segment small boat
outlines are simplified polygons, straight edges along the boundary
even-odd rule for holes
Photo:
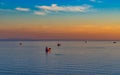
[[[58,47],[62,45],[60,44],[59,42],[57,45]]]
[[[116,44],[114,43],[118,43],[114,41],[113,43]]]
[[[19,43],[19,45],[22,45],[22,43]]]
[[[87,43],[87,41],[84,42]]]
[[[45,49],[46,53],[50,52],[51,50],[51,48],[46,47]]]

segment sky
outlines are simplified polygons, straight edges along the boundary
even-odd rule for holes
[[[120,13],[120,0],[0,0],[0,39],[47,39],[58,39],[77,40],[120,40]]]

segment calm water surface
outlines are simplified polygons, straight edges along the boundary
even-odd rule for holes
[[[112,43],[112,41],[88,41],[88,43],[86,43],[83,41],[60,41],[61,45],[62,46],[58,47],[57,46],[58,41],[1,41],[0,44],[0,75],[120,75],[120,43],[119,41],[115,44]],[[47,53],[45,51],[45,47],[47,46],[52,48],[51,52]],[[20,46],[19,43],[21,42],[24,44]]]

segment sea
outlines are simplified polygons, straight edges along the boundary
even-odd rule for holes
[[[113,42],[113,41],[70,41],[0,41],[0,75],[120,75],[120,41]],[[46,52],[46,47],[50,48],[52,49],[48,52]],[[60,46],[56,46],[59,42]]]

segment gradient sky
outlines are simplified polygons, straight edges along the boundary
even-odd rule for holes
[[[120,0],[0,0],[0,39],[62,39],[89,40],[120,40]]]

